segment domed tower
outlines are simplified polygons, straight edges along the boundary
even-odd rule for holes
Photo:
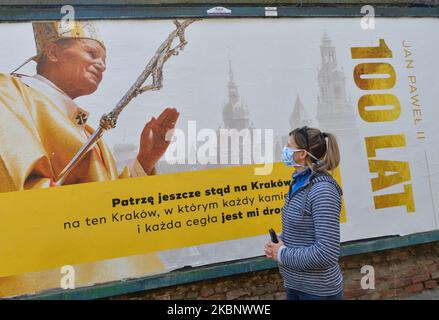
[[[230,59],[229,61],[229,71],[228,94],[228,99],[227,103],[223,106],[223,116],[224,128],[229,129],[236,129],[240,130],[250,127],[250,123],[248,106],[243,103],[240,100],[238,88],[234,81],[232,68]]]
[[[234,80],[232,67],[230,59],[229,61],[228,100],[223,107],[223,125],[217,132],[218,145],[217,143],[218,157],[218,163],[225,164],[223,159],[228,159],[226,165],[229,164],[236,165],[236,159],[238,159],[239,164],[248,164],[247,160],[243,160],[251,157],[252,147],[252,139],[251,132],[253,125],[250,120],[249,109],[247,105],[242,102],[239,95],[238,88]],[[228,142],[227,148],[220,146],[220,142],[224,139],[221,138],[226,138]],[[238,145],[233,144],[231,134],[238,138]]]

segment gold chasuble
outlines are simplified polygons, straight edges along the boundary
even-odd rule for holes
[[[54,180],[85,142],[94,130],[83,121],[87,116],[71,99],[61,92],[56,92],[57,88],[39,79],[28,77],[21,78],[0,73],[0,192],[9,192],[29,189],[50,187]],[[164,268],[158,256],[154,253],[75,265],[76,287],[140,276],[160,271]],[[95,148],[90,152],[72,172],[64,184],[72,184],[96,181],[112,180],[131,176],[127,167],[119,175],[111,151],[101,139]],[[31,293],[60,287],[61,275],[60,268],[0,278],[0,297]],[[34,81],[35,86],[26,84],[26,78],[30,81]]]
[[[0,111],[1,143],[0,192],[4,192],[43,187],[48,187],[88,139],[81,129],[66,116],[58,106],[47,97],[33,88],[27,86],[19,79],[10,76],[0,75],[1,106]],[[108,147],[100,140],[98,146],[100,153],[96,149],[89,152],[83,160],[67,179],[65,184],[73,184],[86,182],[112,180],[118,178],[115,162]],[[94,130],[85,124],[84,129],[91,134]],[[122,172],[121,177],[129,177],[127,168]]]

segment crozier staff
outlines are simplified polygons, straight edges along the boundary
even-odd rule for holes
[[[78,105],[74,99],[91,94],[96,91],[103,78],[106,67],[106,48],[94,23],[90,21],[74,21],[74,28],[67,30],[60,29],[60,21],[32,22],[37,50],[37,55],[27,61],[34,60],[37,64],[37,75],[28,76],[15,73],[10,75],[0,73],[0,154],[1,158],[0,173],[0,192],[47,187],[54,185],[54,180],[83,145],[94,131],[87,123],[89,113]],[[67,178],[65,184],[73,184],[155,174],[155,166],[171,142],[165,138],[168,131],[174,129],[179,115],[175,108],[166,108],[157,118],[153,117],[146,124],[141,134],[139,152],[134,162],[119,173],[111,151],[102,139],[97,144],[85,157]]]

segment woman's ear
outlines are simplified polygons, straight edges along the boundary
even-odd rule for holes
[[[302,150],[298,152],[297,153],[300,160],[305,160],[307,156],[307,154],[306,150]]]

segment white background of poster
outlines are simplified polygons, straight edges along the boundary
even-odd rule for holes
[[[317,76],[321,61],[320,47],[323,35],[327,33],[336,49],[338,67],[345,75],[345,88],[355,116],[359,137],[354,143],[356,150],[345,150],[341,166],[346,208],[347,222],[342,225],[342,240],[345,241],[389,235],[401,235],[437,229],[439,217],[437,210],[439,194],[439,136],[437,97],[439,90],[439,62],[436,54],[439,50],[439,39],[433,32],[439,28],[437,19],[425,18],[377,19],[374,30],[362,30],[359,19],[227,19],[198,21],[187,29],[188,46],[180,55],[171,59],[165,67],[164,88],[158,92],[148,93],[133,101],[119,119],[118,127],[107,134],[105,140],[111,146],[118,144],[138,144],[139,136],[145,122],[162,111],[165,106],[176,106],[182,114],[176,127],[185,131],[189,120],[197,120],[197,129],[206,128],[216,129],[222,125],[222,108],[228,98],[229,60],[232,64],[235,82],[238,86],[241,99],[248,105],[251,119],[255,128],[273,128],[276,135],[286,135],[291,129],[287,120],[292,112],[298,94],[310,117],[315,119],[319,92]],[[79,105],[91,112],[90,123],[95,126],[101,115],[111,109],[135,79],[160,44],[174,28],[171,20],[137,21],[99,21],[98,25],[107,47],[107,70],[100,87],[95,94],[77,99]],[[369,124],[360,119],[356,110],[357,99],[363,94],[353,82],[352,70],[359,61],[351,59],[350,48],[354,46],[376,46],[380,38],[384,39],[394,55],[389,61],[397,72],[397,85],[389,91],[399,98],[403,109],[400,119],[391,123]],[[409,160],[415,200],[416,212],[408,214],[403,207],[374,210],[363,136],[405,133],[408,147],[401,149],[390,149],[378,154],[384,159]],[[198,265],[262,255],[267,236],[263,236],[160,253],[170,269],[186,265]],[[35,53],[31,23],[0,24],[0,72],[8,72]],[[411,44],[420,103],[423,114],[422,127],[427,136],[426,140],[417,140],[411,110],[409,89],[402,45],[403,40]],[[28,65],[20,72],[33,74],[33,65]],[[386,192],[401,192],[401,186],[390,187]]]

